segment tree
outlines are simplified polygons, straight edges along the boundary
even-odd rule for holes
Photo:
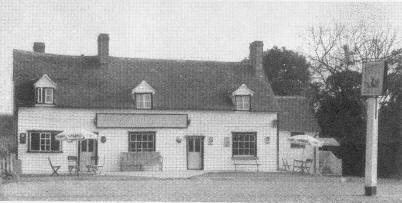
[[[358,25],[353,25],[349,26],[337,24],[328,27],[322,26],[315,28],[311,28],[309,34],[309,43],[311,50],[309,58],[312,65],[313,79],[313,93],[316,109],[316,114],[321,130],[321,136],[334,137],[338,139],[342,145],[341,152],[344,165],[344,173],[350,175],[363,175],[364,161],[365,119],[366,114],[364,101],[360,94],[361,76],[361,63],[374,60],[382,59],[388,61],[392,67],[389,72],[387,82],[392,91],[387,91],[387,95],[381,98],[382,104],[389,104],[391,109],[392,102],[399,98],[397,79],[394,66],[397,56],[401,54],[401,50],[392,51],[395,45],[395,35],[390,29],[386,30],[377,30],[363,22]],[[380,132],[387,128],[392,129],[394,126],[389,118],[387,121],[384,117],[395,117],[389,113],[395,110],[382,109],[382,117],[380,114]],[[388,130],[387,133],[382,135],[391,139],[393,135],[387,134],[392,131]],[[388,157],[380,155],[380,160],[389,159],[390,155]],[[382,162],[379,162],[379,173],[382,174],[381,167]],[[379,146],[379,151],[386,148]],[[386,125],[381,126],[381,122]]]
[[[264,52],[263,60],[263,64],[265,72],[271,84],[272,88],[276,95],[302,95],[307,87],[310,80],[310,74],[309,69],[310,65],[304,56],[297,53],[291,50],[288,50],[284,47],[280,49],[275,46],[273,48],[268,50]]]

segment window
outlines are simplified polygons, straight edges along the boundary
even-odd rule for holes
[[[233,132],[232,135],[232,155],[235,156],[252,156],[256,157],[257,155],[257,144],[256,133],[254,132]]]
[[[44,91],[45,95],[44,93],[44,99],[46,104],[53,104],[53,89],[51,88],[45,88]]]
[[[137,93],[136,95],[135,93],[136,103],[136,108],[139,109],[151,109],[152,107],[152,94],[148,93],[140,93],[142,94]]]
[[[35,95],[36,99],[36,103],[41,104],[53,104],[54,102],[54,97],[53,92],[54,94],[54,89],[52,88],[46,88],[38,87],[40,88],[36,88]]]
[[[155,132],[129,132],[129,147],[128,151],[136,152],[145,151],[155,151]]]
[[[250,109],[250,96],[248,95],[243,95],[241,96],[235,96],[235,98],[236,110],[243,111],[249,111]]]
[[[44,132],[36,131],[31,131],[33,132],[29,132],[29,142],[28,151],[35,152],[60,152],[61,150],[61,146],[60,141],[56,140],[55,135],[59,132],[49,131],[42,131]]]
[[[83,140],[81,143],[81,152],[94,152],[95,150],[95,139],[86,139],[88,140]]]
[[[305,145],[291,143],[290,146],[290,147],[295,149],[300,148],[305,148]],[[290,136],[300,135],[304,135],[304,132],[291,132],[291,135]]]
[[[37,103],[42,103],[42,88],[36,88],[36,99]]]

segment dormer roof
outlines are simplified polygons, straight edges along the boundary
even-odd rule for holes
[[[155,94],[155,89],[150,86],[145,80],[142,80],[140,84],[135,87],[132,91],[132,94],[145,93],[150,93]]]
[[[247,95],[252,96],[254,95],[254,91],[253,91],[247,87],[247,85],[243,83],[239,88],[232,93],[232,96],[243,96]]]
[[[55,82],[51,80],[49,76],[47,74],[43,74],[41,78],[34,83],[34,87],[37,88],[56,88],[57,86]]]

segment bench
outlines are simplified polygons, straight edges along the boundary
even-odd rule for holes
[[[162,157],[159,152],[121,152],[120,157],[120,167],[121,171],[140,171],[144,170],[144,166],[158,166],[159,170],[162,170]]]
[[[252,165],[256,166],[257,172],[259,171],[259,165],[261,165],[258,161],[258,157],[242,156],[234,156],[236,157],[232,157],[233,163],[235,167],[235,171],[237,171],[237,166],[240,165]]]

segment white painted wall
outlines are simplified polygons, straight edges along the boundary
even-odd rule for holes
[[[98,147],[98,152],[101,164],[105,158],[104,171],[119,171],[120,152],[127,152],[128,148],[128,131],[156,131],[156,151],[160,152],[164,159],[163,170],[186,170],[186,144],[184,136],[191,135],[201,135],[205,136],[204,152],[204,170],[234,170],[234,166],[231,159],[232,153],[232,147],[224,147],[224,137],[232,137],[231,132],[238,131],[257,132],[257,155],[261,164],[260,171],[276,171],[276,128],[272,128],[272,121],[276,119],[276,113],[265,113],[225,111],[155,111],[121,110],[111,109],[107,110],[101,109],[66,109],[47,107],[26,107],[18,109],[18,134],[25,133],[30,130],[63,130],[67,128],[83,128],[92,131],[98,131],[100,136],[106,136],[106,143],[99,142]],[[184,129],[131,129],[125,128],[97,129],[94,123],[96,113],[187,113],[191,122],[188,128]],[[18,155],[22,162],[22,172],[27,174],[32,173],[50,173],[51,169],[48,162],[47,157],[51,158],[53,164],[62,166],[59,172],[67,172],[67,155],[76,155],[77,151],[77,142],[69,143],[63,142],[62,147],[63,153],[27,153],[27,144],[18,144]],[[254,166],[247,166],[239,169],[250,170],[255,170]],[[179,144],[175,142],[177,136],[182,137],[183,141]],[[212,145],[208,145],[208,137],[213,137],[214,140]],[[270,137],[270,143],[265,145],[264,140],[266,136]]]

